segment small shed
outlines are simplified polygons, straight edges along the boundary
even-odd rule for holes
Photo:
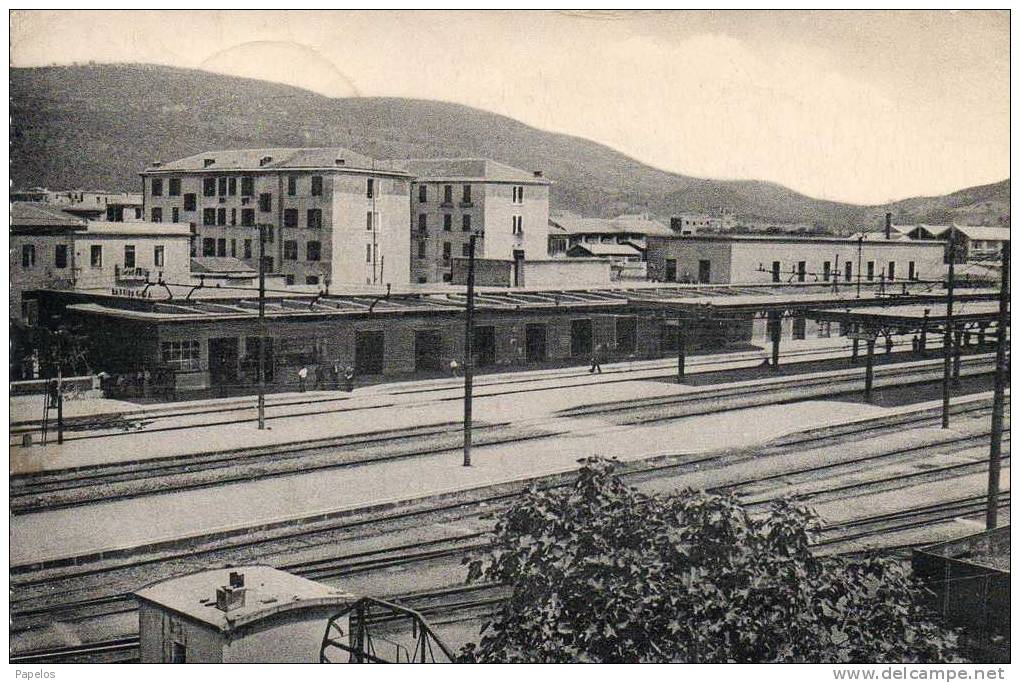
[[[355,597],[345,591],[266,566],[244,566],[205,570],[154,583],[134,593],[139,605],[140,658],[143,663],[318,663],[323,634],[329,621],[342,607],[355,601]]]

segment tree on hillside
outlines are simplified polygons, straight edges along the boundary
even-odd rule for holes
[[[921,590],[898,563],[879,559],[819,558],[808,547],[820,524],[813,512],[788,501],[775,502],[765,515],[751,515],[734,497],[688,492],[665,496],[644,495],[614,477],[614,462],[589,458],[572,486],[558,490],[530,491],[499,516],[493,533],[494,547],[485,558],[471,560],[468,581],[481,577],[508,586],[512,594],[483,629],[480,643],[466,646],[462,655],[467,662],[942,662],[955,658],[955,634],[940,629],[921,605]]]

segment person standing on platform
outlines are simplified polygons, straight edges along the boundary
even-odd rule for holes
[[[339,361],[334,361],[330,367],[330,374],[332,385],[334,390],[340,390],[340,368]]]
[[[590,373],[595,373],[602,374],[601,363],[601,358],[602,346],[597,346],[592,354],[591,361]]]
[[[451,360],[449,366],[450,368],[451,374],[454,378],[459,377],[459,364],[455,358]]]
[[[891,354],[894,344],[891,335],[886,335],[885,346],[886,355]]]
[[[303,394],[306,390],[306,382],[308,374],[308,370],[306,366],[302,366],[298,371],[299,387],[299,391]]]

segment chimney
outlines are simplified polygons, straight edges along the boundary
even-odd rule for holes
[[[238,588],[228,586],[224,586],[217,589],[216,594],[216,608],[223,612],[227,612],[244,606],[246,589],[242,587]]]
[[[543,177],[543,171],[539,170],[534,170],[533,173],[534,177],[539,178]]]
[[[157,161],[152,162],[151,166],[155,168],[161,167],[164,163],[160,160],[155,160]]]
[[[892,222],[892,215],[890,211],[885,214],[885,237],[886,241],[891,239]]]
[[[239,572],[232,571],[229,575],[229,586],[233,588],[243,588],[245,584],[244,581],[244,574]]]
[[[670,228],[679,235],[682,231],[682,218],[673,216],[670,220]]]
[[[213,158],[205,158],[203,162],[204,167],[207,168],[211,166],[215,163],[215,159]]]
[[[272,162],[272,157],[270,156],[263,156],[260,160],[259,164],[260,166],[264,166],[267,164]]]

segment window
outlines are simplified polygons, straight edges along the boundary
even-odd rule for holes
[[[274,262],[273,257],[269,256],[265,256],[264,261],[265,265],[265,269],[267,273],[272,273],[274,270]]]
[[[36,259],[35,246],[31,244],[22,245],[22,255],[21,262],[23,268],[31,268],[35,266]]]
[[[370,244],[366,244],[366,263],[372,263],[372,245]]]
[[[142,209],[140,208],[135,208],[134,211],[134,215],[135,219],[140,220],[141,220],[142,216]]]
[[[371,178],[367,179],[366,192],[366,198],[374,198],[375,194],[375,180]]]
[[[234,177],[230,177],[228,185],[228,194],[231,196],[236,196],[237,192],[237,179]]]
[[[217,179],[218,183],[218,196],[226,196],[228,192],[228,177],[220,177]]]
[[[180,211],[178,207],[172,207],[172,222],[178,223],[180,218]]]
[[[845,261],[845,281],[849,282],[852,280],[853,272],[853,267],[851,261]]]
[[[151,181],[151,196],[162,196],[163,192],[163,180],[160,178],[153,178]]]
[[[136,264],[135,251],[135,245],[124,245],[124,268],[134,268]]]
[[[308,241],[306,245],[306,261],[321,261],[321,243],[318,241]]]
[[[284,227],[294,228],[298,227],[298,209],[289,208],[284,210]]]
[[[226,216],[227,218],[226,208],[218,208],[217,211],[217,218],[216,223],[220,226],[226,226]]]
[[[451,257],[451,242],[443,242],[443,258],[444,262],[448,262]]]
[[[465,213],[462,217],[462,231],[466,232],[470,232],[471,228],[471,215]]]
[[[797,265],[797,278],[798,282],[804,282],[806,277],[806,261],[800,261]]]
[[[262,212],[270,212],[272,209],[272,197],[271,193],[261,193],[259,196],[259,210]]]
[[[181,192],[181,182],[180,178],[171,178],[168,182],[168,196],[180,196]]]
[[[241,218],[242,226],[251,227],[255,226],[255,213],[254,209],[242,209],[241,214]]]
[[[216,192],[216,178],[208,177],[203,179],[203,196],[207,197],[211,197],[215,196]]]
[[[512,234],[519,236],[523,234],[523,217],[519,215],[514,215],[516,216],[512,216]]]
[[[283,246],[284,246],[283,257],[286,260],[297,260],[298,249],[296,240],[285,240]]]
[[[443,231],[450,231],[452,228],[452,214],[444,214],[443,219]]]
[[[315,275],[309,275],[305,277],[305,284],[310,285],[319,285],[319,277]]]
[[[311,196],[322,196],[323,192],[323,182],[322,176],[312,176],[311,181]]]
[[[216,217],[216,210],[213,208],[204,208],[203,211],[203,224],[207,226],[211,225],[215,225]]]
[[[237,208],[231,208],[230,213],[230,226],[236,226],[237,222]]]
[[[426,258],[426,242],[423,240],[419,240],[417,243],[417,256],[420,260]]]
[[[292,274],[287,274],[285,277],[285,283],[288,287],[295,284],[295,276]]]
[[[890,261],[888,265],[888,270],[887,272],[888,276],[888,280],[892,281],[895,280],[895,262]]]
[[[68,265],[68,251],[69,253],[68,245],[63,244],[59,244],[55,246],[54,260],[55,268],[60,269],[66,268]]]
[[[159,207],[154,207],[151,211],[151,221],[157,223],[162,221],[162,209]]]
[[[187,371],[200,369],[200,344],[196,339],[187,341],[168,341],[162,342],[162,361],[165,366],[173,369]]]
[[[462,256],[465,257],[470,257],[470,243],[466,243],[462,244]]]
[[[251,197],[254,193],[254,181],[252,176],[241,176],[241,196],[246,197]]]
[[[230,256],[232,257],[236,257],[237,253],[236,248],[236,239],[231,239],[230,242]]]
[[[427,215],[423,213],[418,215],[418,230],[423,233],[427,231]]]
[[[274,228],[271,226],[267,226],[265,230],[266,242],[274,242]]]
[[[914,261],[908,261],[908,280],[917,280],[916,266]]]
[[[211,238],[203,238],[202,243],[202,255],[205,257],[215,256],[215,239]]]
[[[102,255],[102,245],[90,245],[90,265],[94,268],[101,268],[103,260]]]
[[[781,281],[781,261],[772,261],[772,282],[777,283]]]
[[[192,193],[186,193],[183,198],[184,206],[184,211],[195,211],[197,208],[196,194]]]
[[[307,227],[311,229],[322,229],[322,213],[321,209],[309,209],[307,212]]]
[[[823,280],[827,282],[830,280],[831,274],[831,262],[826,260],[823,264]]]
[[[158,245],[154,246],[153,259],[154,266],[158,268],[164,267],[165,263],[165,255],[164,246]]]
[[[369,231],[375,230],[378,223],[378,212],[367,212],[366,219],[366,229]]]
[[[871,281],[874,279],[875,269],[875,261],[868,261],[867,264],[867,275],[866,273],[867,280]]]
[[[289,196],[295,196],[297,193],[297,177],[293,175],[287,177],[287,192]]]
[[[711,260],[699,260],[699,268],[698,283],[711,283]]]
[[[452,185],[444,185],[444,195],[443,204],[452,204]]]
[[[512,203],[517,204],[522,204],[524,195],[524,186],[514,186],[512,189]]]
[[[186,663],[186,646],[182,643],[173,640],[169,663],[179,664],[182,663]]]
[[[466,184],[462,186],[462,202],[466,204],[471,203],[471,185]]]
[[[252,259],[252,239],[245,239],[243,242],[243,254],[245,259]]]
[[[419,186],[419,203],[427,203],[427,186],[423,184]]]
[[[226,238],[218,238],[217,241],[217,256],[222,257],[226,256]]]

